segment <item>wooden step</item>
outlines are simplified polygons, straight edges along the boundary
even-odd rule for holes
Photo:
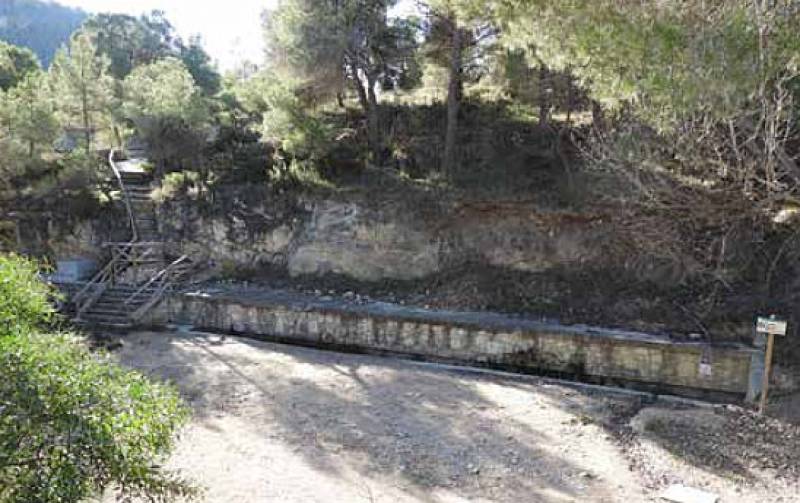
[[[116,316],[94,315],[89,315],[85,314],[81,317],[80,321],[88,322],[94,324],[112,325],[116,326],[119,325],[123,325],[132,326],[131,322],[127,316]]]
[[[116,308],[125,305],[125,301],[127,301],[128,297],[123,298],[119,298],[111,299],[102,298],[95,303],[90,309],[95,306],[99,306],[105,308]],[[149,299],[153,294],[143,294],[130,302],[131,305],[139,303],[144,303],[144,300]]]

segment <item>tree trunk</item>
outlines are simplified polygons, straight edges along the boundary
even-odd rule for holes
[[[354,65],[350,65],[350,69],[352,76],[352,81],[358,96],[359,102],[364,113],[367,118],[367,134],[370,152],[375,156],[376,148],[376,143],[377,131],[375,121],[375,112],[373,109],[376,104],[376,98],[374,94],[374,90],[369,91],[369,79],[367,82],[366,87],[360,76],[358,70]]]
[[[120,130],[117,124],[113,124],[112,129],[113,127],[113,132],[115,139],[116,145],[119,150],[123,150],[124,148],[122,137]],[[236,126],[235,117],[234,120],[234,130],[236,130]]]
[[[359,103],[361,106],[365,114],[367,114],[369,110],[369,101],[365,90],[362,82],[358,76],[353,78],[353,84],[356,90],[359,99]]]
[[[566,107],[567,105],[566,117],[566,121],[569,126],[572,120],[572,113],[574,106],[574,86],[572,78],[572,70],[571,66],[568,66],[566,72],[566,76],[565,78],[567,90]]]
[[[92,136],[89,127],[90,121],[88,107],[88,98],[85,89],[82,89],[81,103],[81,107],[82,119],[86,144],[86,151],[87,155],[91,154],[91,146]]]
[[[442,168],[444,175],[448,178],[452,175],[456,159],[456,145],[458,129],[458,118],[460,109],[463,48],[462,33],[455,19],[451,19],[451,28],[452,32],[451,39],[452,44],[451,51],[447,104],[447,119],[444,155]]]
[[[367,124],[370,147],[372,154],[373,162],[377,164],[381,163],[381,153],[380,120],[380,112],[375,89],[375,80],[373,76],[367,75],[367,82],[368,110]]]
[[[602,133],[606,131],[605,114],[599,102],[592,100],[592,111],[593,127],[597,133]]]
[[[541,63],[539,74],[539,91],[538,95],[539,107],[539,125],[545,125],[549,123],[550,115],[550,108],[551,104],[548,90],[549,72],[547,66]]]

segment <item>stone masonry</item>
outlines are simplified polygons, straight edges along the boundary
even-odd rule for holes
[[[189,324],[202,329],[243,334],[293,343],[344,348],[359,351],[382,352],[434,360],[557,375],[693,396],[723,395],[743,398],[758,379],[751,376],[751,362],[758,359],[760,351],[746,346],[733,344],[709,345],[696,342],[675,341],[667,336],[557,324],[489,313],[443,312],[382,303],[356,304],[338,300],[325,300],[283,291],[239,291],[209,290],[175,295],[162,309],[160,321]],[[710,372],[701,371],[701,363],[710,363]]]

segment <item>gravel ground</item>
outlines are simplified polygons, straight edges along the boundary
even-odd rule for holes
[[[797,469],[800,452],[796,427],[778,420],[765,422],[737,409],[643,407],[637,396],[576,389],[536,379],[466,371],[384,358],[328,352],[200,333],[139,333],[128,335],[117,354],[124,364],[175,382],[194,411],[193,422],[183,431],[177,450],[167,464],[205,488],[204,501],[213,502],[539,502],[656,502],[658,493],[667,483],[680,482],[720,493],[723,502],[798,501]],[[751,456],[748,444],[767,446]]]

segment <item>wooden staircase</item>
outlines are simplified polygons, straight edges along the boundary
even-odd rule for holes
[[[127,299],[138,289],[134,286],[126,285],[115,285],[107,288],[81,315],[77,320],[89,325],[119,328],[130,328],[133,324],[131,317],[131,309],[140,309],[145,302],[144,298],[138,299],[133,303],[126,303]],[[151,294],[156,292],[146,292]]]
[[[160,242],[161,240],[157,225],[154,202],[151,197],[153,189],[153,180],[150,174],[142,170],[126,170],[124,163],[120,163],[119,174],[119,182],[123,190],[123,196],[127,199],[131,215],[131,223],[133,235],[133,241],[144,242]]]
[[[75,322],[94,326],[120,328],[130,328],[143,320],[150,310],[159,304],[196,266],[184,255],[144,281],[136,282],[121,282],[115,278],[122,272],[130,272],[130,261],[125,262],[117,256],[71,299],[75,310]]]
[[[125,162],[119,168],[111,151],[109,163],[117,179],[126,208],[131,229],[131,240],[127,242],[103,244],[110,251],[111,259],[84,287],[69,299],[75,322],[96,326],[119,328],[129,328],[142,321],[149,311],[153,308],[189,274],[195,265],[185,255],[169,263],[165,259],[164,244],[158,231],[154,203],[151,198],[152,186],[152,177],[142,169],[129,169]]]

